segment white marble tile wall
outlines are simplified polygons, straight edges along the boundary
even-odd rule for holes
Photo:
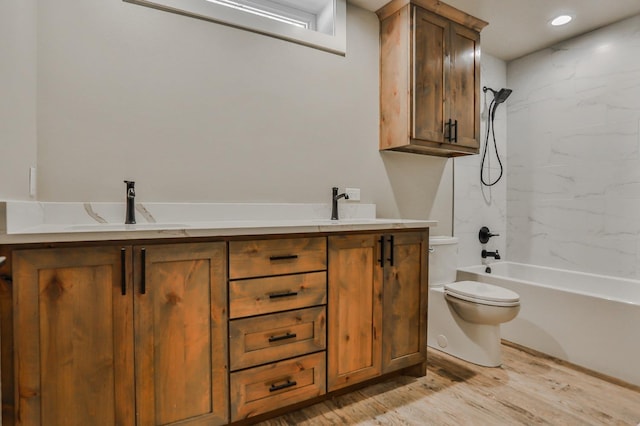
[[[498,150],[504,169],[503,177],[496,185],[489,187],[480,185],[480,169],[487,128],[487,119],[489,103],[494,98],[490,91],[481,96],[481,132],[482,138],[480,155],[454,158],[454,235],[459,238],[458,262],[459,266],[467,266],[481,263],[482,259],[480,255],[483,248],[492,251],[498,249],[502,257],[506,259],[507,187],[507,172],[506,168],[507,156],[507,134],[506,111],[510,100],[498,107],[494,123]],[[483,53],[481,64],[481,87],[487,86],[497,91],[506,86],[506,62]],[[496,157],[492,139],[490,136],[484,175],[487,182],[493,182],[499,175],[499,165]],[[478,231],[483,226],[488,226],[493,233],[499,233],[500,237],[494,237],[485,245],[481,245],[478,239]]]
[[[508,213],[507,248],[510,260],[541,265],[630,278],[640,278],[640,54],[640,19],[639,15],[508,63],[508,84],[514,91],[509,102],[508,119],[509,132],[507,209]]]

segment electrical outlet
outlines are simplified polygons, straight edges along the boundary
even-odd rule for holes
[[[358,188],[345,188],[345,192],[349,198],[347,198],[351,201],[360,201],[360,189]]]

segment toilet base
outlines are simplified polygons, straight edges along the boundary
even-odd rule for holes
[[[497,367],[502,364],[501,355],[501,348],[500,325],[475,324],[462,320],[445,300],[443,287],[429,288],[428,327],[427,342],[428,346],[466,361],[479,365],[489,367]]]

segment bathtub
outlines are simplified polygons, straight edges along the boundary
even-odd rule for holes
[[[492,273],[485,273],[485,265],[459,268],[456,279],[478,281],[497,285],[517,292],[521,298],[521,309],[519,315],[512,321],[501,325],[501,338],[635,385],[640,386],[640,281],[570,271],[510,262],[498,262],[491,265]]]

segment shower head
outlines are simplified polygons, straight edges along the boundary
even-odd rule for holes
[[[498,91],[492,89],[485,86],[482,91],[486,93],[487,90],[492,92],[494,96],[494,101],[496,105],[499,104],[503,103],[509,97],[512,92],[512,90],[511,89],[503,88]]]
[[[509,97],[513,90],[509,89],[503,88],[497,93],[494,98],[495,103],[498,104],[503,103]]]

